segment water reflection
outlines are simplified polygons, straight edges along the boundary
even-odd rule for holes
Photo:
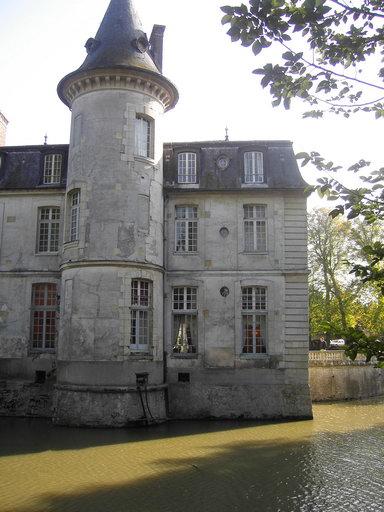
[[[41,512],[46,511],[75,512],[187,512],[192,511],[215,512],[222,511],[277,512],[384,511],[384,470],[382,460],[382,450],[384,438],[384,399],[359,402],[315,405],[313,421],[264,424],[224,422],[202,423],[173,423],[146,430],[81,430],[54,427],[44,421],[0,419],[2,430],[0,453],[0,511],[5,512]]]

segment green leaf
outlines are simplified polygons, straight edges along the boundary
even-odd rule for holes
[[[295,157],[297,160],[304,159],[310,159],[310,155],[309,157],[308,153],[304,152],[300,152],[295,155]]]
[[[258,40],[254,42],[252,46],[252,50],[255,56],[256,55],[257,55],[262,51],[263,47],[261,43]]]
[[[224,16],[223,17],[221,21],[222,25],[224,25],[231,22],[232,18],[232,15],[228,14]]]
[[[234,13],[234,8],[230,6],[223,6],[219,8],[224,12],[224,13],[233,15]]]

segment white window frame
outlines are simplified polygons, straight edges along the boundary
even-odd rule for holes
[[[244,184],[263,184],[265,181],[263,165],[263,153],[258,151],[246,151],[243,156],[244,164]]]
[[[241,327],[242,331],[241,340],[241,353],[244,355],[259,355],[263,356],[267,354],[267,331],[268,309],[268,292],[267,287],[261,286],[243,286],[241,289]]]
[[[61,180],[62,162],[63,161],[62,154],[47,154],[44,158],[44,173],[43,184],[60,184]]]
[[[152,320],[153,284],[151,281],[140,279],[132,279],[131,284],[131,306],[130,310],[131,316],[130,347],[131,352],[149,352],[149,347],[152,340]]]
[[[60,223],[61,217],[60,207],[55,207],[46,206],[38,208],[38,220],[37,243],[37,253],[41,254],[52,253],[57,253],[59,249]]]
[[[196,153],[192,152],[182,152],[178,154],[178,183],[185,184],[195,184],[197,181],[197,157]]]
[[[69,238],[68,236],[70,242],[74,242],[79,240],[80,211],[81,194],[80,190],[75,190],[70,193],[68,197],[69,203]]]
[[[147,158],[152,158],[153,150],[153,120],[146,116],[141,114],[137,114],[135,120],[135,155],[140,157]]]
[[[198,350],[198,289],[194,286],[178,286],[173,288],[172,293],[172,354],[175,356],[193,356],[197,354]],[[177,319],[180,319],[177,326],[176,325]]]
[[[57,318],[58,310],[57,287],[57,283],[33,283],[32,286],[31,309],[31,334],[30,347],[32,352],[54,352],[56,346],[58,325]],[[35,304],[36,300],[36,294],[39,287],[43,289],[43,296],[44,294],[43,304]],[[53,326],[54,331],[52,336],[47,340],[50,325]],[[41,329],[37,338],[36,336],[36,326]]]
[[[198,249],[198,207],[191,205],[175,205],[175,253],[197,253]]]
[[[268,236],[267,215],[267,205],[259,204],[244,204],[243,209],[244,251],[246,253],[266,253],[268,249],[267,236]]]

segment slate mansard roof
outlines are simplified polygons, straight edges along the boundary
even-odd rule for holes
[[[301,176],[293,151],[292,143],[288,141],[270,141],[255,140],[253,141],[222,141],[166,143],[164,147],[164,185],[169,190],[181,187],[177,182],[177,164],[178,154],[184,152],[191,152],[196,154],[197,166],[197,181],[199,190],[237,190],[244,187],[244,153],[256,151],[262,153],[264,178],[264,183],[253,185],[258,188],[273,189],[304,189],[308,186]],[[221,168],[218,164],[221,157],[227,158],[228,164],[226,168]]]
[[[69,145],[64,145],[17,146],[10,146],[0,147],[0,189],[14,190],[21,189],[34,189],[61,188],[65,189],[66,185],[68,154]],[[44,173],[44,162],[45,156],[50,154],[61,154],[62,158],[61,179],[59,184],[49,185],[43,183]]]
[[[302,190],[307,186],[300,173],[293,151],[291,141],[210,141],[206,142],[188,142],[166,143],[164,147],[164,185],[167,190],[187,189],[178,183],[177,171],[178,154],[185,152],[191,152],[196,154],[197,169],[197,182],[193,189],[212,191],[217,190],[241,190],[244,186],[244,152],[253,151],[261,152],[263,156],[264,183],[254,186],[258,188],[271,189],[297,189]],[[42,145],[40,146],[24,146],[0,147],[0,190],[30,189],[65,188],[66,184],[69,145]],[[62,154],[61,184],[49,185],[43,184],[44,166],[44,159],[47,154]],[[227,158],[228,164],[224,170],[218,166],[218,159],[223,156]]]

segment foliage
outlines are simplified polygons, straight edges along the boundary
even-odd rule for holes
[[[372,336],[368,336],[363,332],[358,329],[351,329],[345,333],[345,337],[347,344],[345,351],[346,354],[350,359],[355,360],[357,354],[364,354],[366,357],[366,361],[369,362],[374,356],[380,361],[384,361],[384,339],[379,339]]]
[[[261,85],[265,87],[269,86],[274,106],[282,104],[289,110],[293,98],[299,98],[315,108],[305,113],[305,117],[322,117],[324,111],[323,106],[329,111],[349,117],[352,112],[362,111],[374,112],[376,118],[384,117],[384,67],[379,67],[372,79],[363,79],[360,74],[362,64],[366,68],[369,61],[376,61],[384,52],[384,30],[382,23],[384,16],[384,6],[381,0],[362,0],[352,3],[347,0],[250,0],[247,5],[221,7],[225,15],[222,20],[222,24],[230,24],[228,34],[233,41],[240,41],[243,46],[251,46],[255,55],[267,52],[269,47],[279,47],[282,52],[278,63],[267,62],[263,67],[254,70],[254,73],[261,76]]]
[[[325,176],[319,179],[317,185],[309,187],[309,191],[317,190],[319,194],[332,201],[341,200],[341,203],[334,207],[330,214],[332,218],[345,214],[349,220],[360,217],[369,225],[375,225],[381,234],[375,241],[366,240],[366,243],[362,246],[360,255],[365,259],[365,263],[357,262],[351,265],[351,272],[363,282],[374,283],[384,296],[384,245],[381,241],[383,237],[384,205],[384,167],[366,174],[366,169],[371,164],[366,161],[362,160],[356,164],[347,169],[358,176],[364,186],[356,188],[345,187],[337,178]],[[310,161],[321,173],[336,174],[340,168],[330,161],[326,161],[317,153],[313,152],[309,154],[305,153],[298,154],[297,158],[303,160],[302,166]]]
[[[374,286],[353,278],[349,272],[347,257],[359,260],[363,265],[366,261],[364,253],[362,249],[369,239],[373,241],[383,235],[377,224],[368,225],[357,219],[347,221],[342,218],[332,218],[327,209],[316,209],[308,215],[309,251],[309,260],[311,272],[309,278],[310,322],[312,339],[324,336],[328,339],[335,338],[344,338],[349,331],[359,325],[367,336],[380,337],[384,332],[384,298]]]
[[[325,110],[348,117],[355,112],[373,112],[376,118],[384,118],[384,24],[384,2],[377,0],[268,0],[249,0],[247,5],[243,3],[239,6],[224,6],[222,23],[231,25],[227,33],[233,41],[240,41],[243,46],[252,48],[254,54],[268,56],[262,66],[254,70],[255,74],[261,76],[261,87],[269,87],[273,106],[285,105],[286,110],[290,108],[292,99],[299,99],[314,108],[305,113],[304,117],[322,118]],[[340,201],[331,212],[332,217],[345,214],[349,220],[359,217],[369,224],[384,221],[384,167],[369,171],[370,162],[362,159],[349,167],[348,171],[360,178],[359,184],[356,188],[347,187],[337,179],[336,175],[342,168],[315,152],[297,154],[302,166],[311,163],[323,175],[316,186],[309,187],[309,192],[316,190],[330,200]],[[369,241],[362,247],[359,260],[353,262],[351,272],[364,283],[373,283],[384,294],[384,245],[379,239],[373,243]],[[270,51],[280,49],[280,58]],[[267,62],[277,58],[278,62]]]

